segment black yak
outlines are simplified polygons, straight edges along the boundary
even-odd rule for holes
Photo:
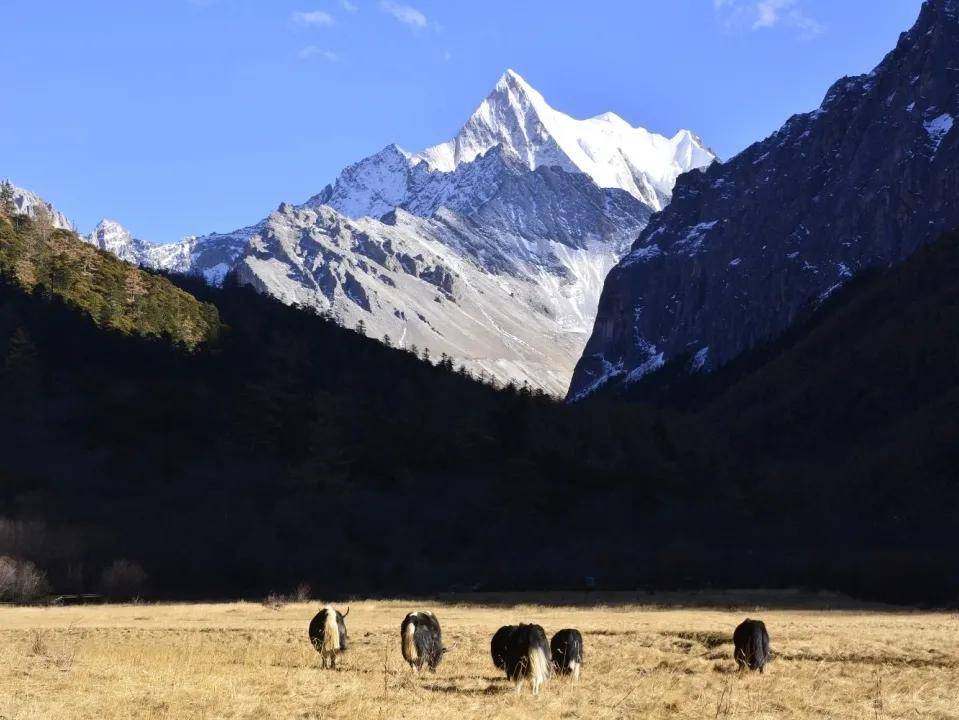
[[[503,628],[498,631],[491,644],[495,663],[499,666],[498,658],[502,658],[507,678],[516,683],[516,691],[520,692],[526,680],[530,679],[533,695],[538,694],[541,687],[551,676],[550,650],[545,632],[541,626],[530,624],[521,624],[515,627]]]
[[[550,641],[551,656],[554,668],[559,674],[572,676],[573,680],[578,680],[583,659],[583,639],[581,633],[575,629],[564,629],[557,632]]]
[[[339,654],[345,652],[347,648],[347,632],[345,624],[345,618],[349,612],[349,607],[346,613],[342,614],[331,606],[327,606],[314,617],[309,626],[309,636],[312,646],[321,654],[321,663],[323,668],[329,667],[335,669],[336,659]]]
[[[423,612],[411,612],[404,619],[400,627],[402,656],[414,671],[419,671],[425,665],[434,673],[447,650],[443,645],[440,625],[436,617],[431,611]]]
[[[762,674],[770,656],[770,639],[765,625],[762,621],[747,619],[736,628],[733,638],[735,648],[734,657],[741,671],[745,666],[752,670],[757,670]]]
[[[491,641],[491,652],[493,663],[498,669],[505,670],[506,666],[506,655],[509,639],[516,626],[509,625],[501,627],[494,635]]]

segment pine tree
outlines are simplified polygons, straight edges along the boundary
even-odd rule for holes
[[[33,211],[33,225],[35,233],[40,239],[45,241],[49,239],[54,229],[54,224],[52,214],[45,204],[41,203],[36,205]]]
[[[21,371],[32,368],[36,365],[37,349],[25,328],[18,327],[8,340],[4,363],[5,369],[9,371]]]
[[[14,201],[13,190],[12,186],[8,181],[4,181],[0,186],[0,214],[12,219],[16,212],[16,206]]]
[[[393,346],[391,337],[388,333],[383,335],[383,344],[387,347],[393,348],[391,347]]]
[[[362,335],[366,335],[366,328],[364,320],[360,319],[356,324],[355,328],[356,332]]]

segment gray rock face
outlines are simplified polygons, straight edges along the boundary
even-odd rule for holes
[[[34,218],[38,207],[44,206],[49,214],[54,227],[61,229],[74,230],[74,225],[61,211],[32,191],[19,187],[10,182],[10,186],[13,192],[13,201],[17,212]]]
[[[611,113],[579,121],[556,110],[515,72],[507,71],[453,140],[414,155],[393,144],[343,170],[333,183],[301,205],[282,204],[268,219],[234,232],[193,237],[162,245],[143,242],[115,222],[104,221],[86,240],[127,260],[155,269],[198,275],[217,285],[233,270],[240,280],[285,302],[319,309],[348,328],[362,326],[371,337],[386,338],[399,347],[426,349],[436,358],[445,353],[470,370],[504,382],[525,382],[561,397],[590,331],[606,273],[620,259],[654,212],[668,202],[676,177],[687,169],[708,166],[715,157],[697,136],[683,129],[670,139],[633,126]]]
[[[423,167],[415,198],[379,218],[351,218],[315,199],[301,206],[283,205],[255,230],[235,267],[239,281],[291,304],[318,308],[349,328],[361,322],[372,337],[389,337],[397,346],[427,348],[437,357],[445,353],[474,372],[507,381],[524,382],[561,396],[589,330],[604,277],[651,215],[649,208],[624,190],[599,188],[587,175],[543,167],[531,171],[500,147],[446,174]]]
[[[924,3],[918,22],[871,74],[839,80],[816,112],[792,117],[774,136],[754,145],[729,162],[680,176],[670,207],[653,218],[630,251],[607,278],[591,338],[574,373],[568,397],[577,400],[610,383],[630,383],[668,362],[688,357],[691,371],[712,369],[784,331],[801,311],[819,302],[862,270],[897,263],[959,222],[959,130],[953,123],[959,116],[959,0],[936,0]]]

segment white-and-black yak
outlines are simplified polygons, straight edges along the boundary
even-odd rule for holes
[[[551,639],[550,646],[553,665],[557,673],[564,675],[570,675],[575,680],[579,679],[583,658],[583,639],[581,633],[575,629],[564,629],[557,632]]]
[[[517,626],[508,626],[500,629],[494,636],[491,646],[494,664],[505,671],[507,678],[516,683],[516,691],[520,692],[526,680],[530,679],[533,695],[538,694],[541,687],[551,676],[550,649],[545,632],[541,626],[530,624],[521,624]]]
[[[349,607],[344,615],[330,606],[326,606],[314,617],[309,626],[309,637],[312,645],[321,656],[321,666],[335,669],[337,656],[347,650],[347,634],[345,619],[349,612]]]
[[[419,671],[425,666],[434,673],[447,650],[443,645],[441,627],[435,615],[430,611],[410,612],[404,619],[400,627],[402,656],[414,671]]]
[[[764,623],[757,620],[747,619],[736,628],[733,638],[735,647],[734,656],[740,670],[747,667],[751,670],[757,670],[762,674],[771,654],[769,634]]]

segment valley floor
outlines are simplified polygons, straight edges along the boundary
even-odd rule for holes
[[[521,596],[475,599],[468,603],[353,602],[347,619],[351,645],[337,672],[323,671],[306,637],[307,626],[320,603],[282,605],[276,609],[256,603],[192,605],[142,605],[59,608],[0,608],[0,719],[71,718],[278,718],[370,720],[376,718],[677,718],[959,718],[959,616],[858,607],[839,598],[760,594],[704,597],[607,597],[583,606],[581,597],[541,597],[536,605]],[[550,634],[564,627],[580,627],[585,637],[584,673],[578,684],[554,678],[539,697],[517,694],[490,662],[489,638],[501,624],[535,620]],[[399,625],[407,610],[432,607],[443,625],[445,643],[453,648],[436,674],[415,676],[399,656]],[[774,659],[764,676],[736,674],[730,638],[735,625],[747,616],[764,618],[772,636]]]

